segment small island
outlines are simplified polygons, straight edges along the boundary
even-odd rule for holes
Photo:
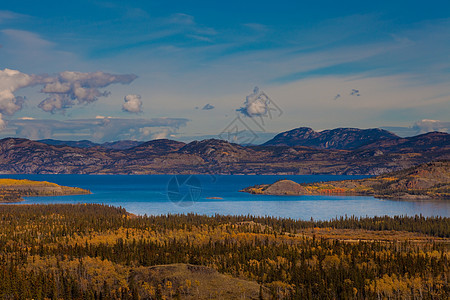
[[[274,195],[367,195],[379,198],[392,199],[425,199],[450,199],[450,162],[446,160],[423,164],[418,166],[398,171],[392,172],[369,178],[357,180],[350,180],[310,183],[306,183],[300,184],[290,180],[281,180],[271,184],[263,184],[245,188],[240,192],[245,192],[253,194]]]
[[[53,183],[45,181],[37,181],[22,179],[0,179],[0,203],[11,203],[25,201],[22,197],[45,196],[55,196],[74,195],[89,194],[92,193],[88,190],[76,187],[63,186]]]

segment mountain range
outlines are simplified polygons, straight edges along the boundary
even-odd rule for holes
[[[100,147],[108,149],[113,149],[122,150],[134,147],[144,143],[143,141],[123,140],[111,142],[107,142],[100,144],[88,140],[72,141],[68,141],[49,139],[37,140],[40,142],[49,145],[61,146],[62,145],[73,147],[81,148]]]
[[[342,128],[317,132],[310,128],[306,127],[301,127],[296,129],[295,129],[278,134],[274,138],[263,144],[267,146],[271,145],[280,146],[305,146],[323,149],[340,149],[345,150],[356,149],[365,145],[377,142],[389,140],[398,140],[400,137],[386,130],[376,128],[372,129]]]
[[[7,138],[0,140],[0,173],[59,174],[345,174],[349,175],[363,174],[374,175],[397,170],[436,160],[450,159],[450,135],[446,133],[434,132],[407,138],[401,138],[390,132],[379,129],[369,129],[341,128],[317,132],[309,128],[302,127],[279,134],[269,141],[259,146],[244,146],[217,139],[211,139],[187,143],[164,139],[145,142],[123,141],[101,144],[92,143],[88,141],[70,142],[51,140],[34,141],[20,138]]]

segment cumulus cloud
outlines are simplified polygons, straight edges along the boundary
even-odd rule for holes
[[[215,108],[214,106],[208,103],[209,104],[207,104],[201,109],[204,110],[211,110]]]
[[[142,140],[154,138],[155,135],[166,132],[166,136],[170,133],[175,132],[181,127],[186,125],[189,120],[182,118],[163,118],[141,119],[114,118],[110,117],[98,116],[94,118],[84,119],[72,119],[63,121],[55,120],[30,119],[30,118],[14,120],[9,121],[8,128],[15,131],[15,136],[24,137],[31,139],[42,139],[59,137],[63,137],[69,139],[89,139],[96,142],[103,142],[128,139]]]
[[[412,128],[417,131],[418,135],[419,134],[435,131],[446,132],[448,133],[450,130],[450,122],[443,121],[437,120],[424,119],[420,121],[419,121],[414,124]]]
[[[52,112],[61,111],[76,104],[87,104],[95,101],[100,97],[105,97],[109,95],[109,92],[99,90],[113,84],[130,84],[137,76],[133,74],[118,75],[101,72],[90,72],[86,73],[67,71],[62,72],[56,75],[29,75],[16,70],[6,69],[0,71],[0,113],[11,115],[22,109],[24,98],[15,95],[15,92],[23,88],[38,85],[43,85],[41,92],[49,96],[41,102],[38,107],[47,112]]]
[[[96,72],[84,73],[78,72],[66,71],[60,73],[55,77],[51,77],[50,82],[46,83],[41,90],[42,93],[48,94],[48,97],[41,102],[38,106],[43,110],[47,112],[54,112],[66,109],[76,104],[86,104],[94,102],[100,97],[105,97],[109,95],[109,92],[105,91],[100,91],[100,89],[115,83],[128,84],[138,77],[133,74],[117,75],[101,72]]]
[[[24,98],[19,96],[16,97],[14,93],[19,89],[23,88],[37,84],[41,81],[41,78],[34,75],[29,75],[16,70],[12,70],[7,68],[0,71],[0,113],[11,115],[18,111],[22,109]]]
[[[271,101],[269,97],[262,91],[260,91],[258,87],[255,87],[253,93],[247,96],[245,101],[244,106],[236,110],[249,117],[258,116],[263,116],[267,115]]]
[[[136,113],[142,112],[142,105],[141,96],[139,95],[132,94],[125,96],[124,99],[125,102],[122,107],[122,110],[127,112]]]

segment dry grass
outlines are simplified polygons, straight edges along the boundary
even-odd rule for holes
[[[203,266],[186,264],[171,264],[169,265],[160,265],[156,266],[135,268],[132,273],[133,278],[137,284],[146,286],[147,295],[142,295],[144,298],[155,295],[158,288],[164,297],[172,298],[176,294],[180,295],[182,299],[259,299],[260,286],[257,282],[236,278],[222,274],[211,268]],[[265,299],[267,299],[268,295],[266,289],[262,290]]]
[[[18,202],[23,201],[22,197],[31,196],[56,196],[67,195],[86,194],[90,194],[91,191],[75,187],[62,186],[55,183],[44,181],[37,181],[22,179],[21,180],[15,179],[0,179],[0,203],[5,202]]]

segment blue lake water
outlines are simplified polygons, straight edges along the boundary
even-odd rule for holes
[[[62,185],[75,186],[91,190],[92,194],[88,195],[48,197],[28,197],[22,204],[77,203],[99,203],[123,207],[131,213],[142,215],[156,215],[172,213],[194,213],[211,215],[218,214],[273,216],[300,219],[319,219],[323,220],[346,215],[364,216],[387,215],[410,215],[421,214],[425,216],[450,216],[450,201],[404,201],[382,200],[371,197],[359,196],[273,196],[255,195],[239,192],[240,189],[257,184],[272,183],[280,179],[290,179],[300,183],[307,182],[365,178],[365,176],[296,175],[292,176],[266,175],[218,175],[214,176],[206,175],[184,176],[160,175],[0,175],[0,178],[12,178],[51,181]]]

